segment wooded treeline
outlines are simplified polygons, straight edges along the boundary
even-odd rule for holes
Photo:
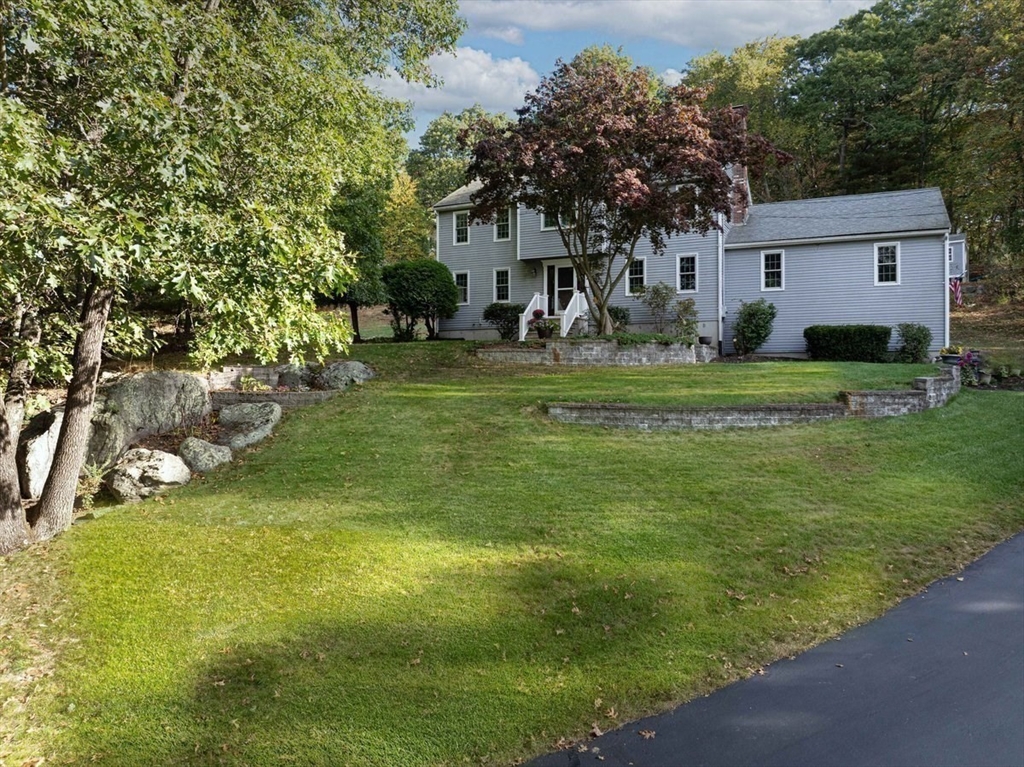
[[[1024,45],[1024,2],[1020,0],[885,0],[806,39],[770,37],[743,45],[727,55],[716,52],[690,60],[684,71],[686,84],[711,88],[710,105],[747,104],[750,108],[749,126],[793,156],[792,163],[768,169],[753,186],[754,202],[762,202],[933,186],[941,187],[955,229],[967,232],[974,268],[987,272],[994,289],[1013,299],[1024,294],[1024,79],[1021,56]]]

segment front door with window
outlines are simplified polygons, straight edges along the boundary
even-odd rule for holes
[[[577,287],[574,268],[570,265],[566,266],[549,264],[546,270],[545,290],[548,297],[548,315],[561,315],[569,304]]]

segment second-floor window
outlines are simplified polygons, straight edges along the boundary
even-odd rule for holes
[[[542,225],[542,229],[556,229],[559,223],[560,223],[563,228],[569,226],[570,222],[569,218],[566,215],[559,213],[556,218],[556,213],[550,213],[545,211],[543,214]]]
[[[469,229],[469,212],[456,212],[454,215],[454,244],[467,244],[470,242]]]
[[[494,227],[494,241],[506,241],[510,239],[510,211],[506,209],[498,213]]]

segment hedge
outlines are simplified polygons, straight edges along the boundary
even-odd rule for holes
[[[807,346],[807,350],[811,358],[817,360],[842,361],[885,362],[889,358],[888,346],[892,328],[887,326],[871,325],[816,325],[805,328],[803,333]]]

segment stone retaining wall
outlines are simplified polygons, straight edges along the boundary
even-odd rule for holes
[[[692,407],[648,406],[611,403],[551,403],[547,407],[549,417],[560,422],[646,430],[682,429],[689,430],[710,430],[772,426],[835,420],[849,417],[874,418],[903,415],[943,406],[960,388],[959,369],[953,368],[934,377],[915,378],[913,389],[901,391],[841,391],[839,403],[756,405],[721,407]]]
[[[212,371],[208,373],[209,386],[213,390],[238,388],[242,377],[250,377],[261,383],[276,389],[279,377],[276,366],[224,366],[220,372]]]
[[[339,391],[317,391],[259,392],[216,391],[211,392],[212,409],[218,411],[225,406],[242,403],[263,402],[276,402],[285,411],[320,403],[337,395]]]
[[[642,366],[662,364],[690,364],[710,362],[716,356],[711,346],[702,345],[689,346],[681,343],[668,344],[648,343],[623,346],[614,341],[569,341],[557,340],[547,342],[544,347],[502,348],[483,348],[476,351],[479,357],[492,362],[547,365],[592,366]]]
[[[832,420],[846,417],[846,408],[838,403],[784,405],[757,405],[726,407],[698,407],[688,408],[630,405],[611,403],[553,403],[548,405],[548,416],[557,421],[571,423],[651,430],[682,429],[693,430],[711,430],[771,426]]]

